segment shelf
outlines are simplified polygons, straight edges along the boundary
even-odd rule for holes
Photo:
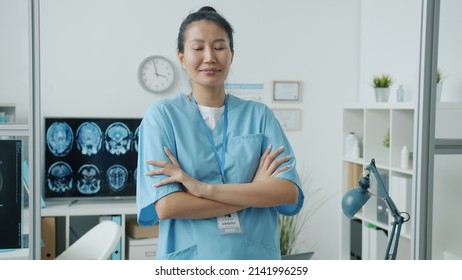
[[[375,220],[365,218],[362,214],[358,214],[353,217],[356,219],[358,219],[369,224],[371,224],[377,227],[385,230],[388,231],[391,229],[391,226],[384,223],[378,222]],[[412,238],[410,234],[407,233],[402,230],[400,236],[400,237],[408,239],[410,239]]]
[[[46,207],[41,209],[41,213],[42,217],[74,216],[88,216],[111,215],[123,215],[136,214],[137,212],[136,204],[134,200],[79,200],[75,201],[46,201]]]
[[[64,218],[64,248],[68,248],[72,243],[71,233],[75,232],[74,226],[80,222],[84,224],[80,226],[82,234],[99,222],[101,218],[112,219],[116,218],[118,222],[120,221],[123,233],[126,232],[125,227],[127,219],[137,215],[137,209],[135,199],[122,199],[118,200],[112,199],[93,199],[91,200],[52,200],[46,201],[46,207],[41,209],[41,214],[42,218],[49,217],[59,217]],[[121,243],[120,256],[124,260],[126,248],[126,240],[125,234],[123,234],[121,238]],[[60,251],[55,253],[59,255]]]
[[[343,160],[344,162],[356,164],[365,165],[366,163],[364,159],[362,158],[353,159],[344,157]]]
[[[29,248],[22,248],[24,249],[5,250],[1,251],[0,249],[0,259],[13,260],[21,260],[26,259],[29,255]]]
[[[28,136],[29,134],[29,126],[27,125],[4,124],[0,124],[0,136],[9,136],[13,137],[16,136]]]
[[[350,104],[345,106],[344,109],[348,110],[351,109],[385,109],[389,110],[392,109],[407,109],[411,110],[415,109],[415,104],[410,102],[394,102],[396,103],[388,102],[376,102],[372,103],[358,103]]]
[[[413,188],[414,182],[413,159],[409,162],[410,168],[401,168],[401,149],[406,145],[409,151],[413,152],[415,140],[414,135],[415,111],[412,103],[376,103],[372,104],[357,104],[345,107],[343,111],[343,129],[342,134],[345,140],[349,133],[354,132],[360,144],[360,158],[350,158],[343,156],[342,161],[343,174],[342,183],[342,194],[352,187],[357,187],[366,166],[374,159],[381,178],[388,193],[396,205],[399,211],[410,213],[411,220],[403,224],[400,237],[405,245],[400,248],[400,258],[409,259],[411,255],[410,244],[414,241],[411,234],[412,222],[412,197],[416,194]],[[377,185],[376,178],[372,176],[371,181],[370,192],[374,194],[354,217],[361,221],[362,231],[367,241],[369,234],[375,238],[377,234],[368,230],[368,224],[386,231],[390,231],[392,227],[390,223],[392,220],[384,200],[377,198],[386,196]],[[351,244],[358,244],[357,240],[351,240],[356,237],[351,235],[350,229],[351,225],[349,219],[342,219],[342,231],[347,234],[342,238],[342,258],[348,258],[348,256],[358,256],[357,248],[353,249]],[[362,243],[363,259],[372,259],[379,258],[379,255],[371,253],[382,250],[382,242],[372,245],[366,241]],[[389,134],[388,146],[385,146],[384,139]],[[344,155],[351,154],[345,151]],[[377,246],[377,248],[371,248],[371,246]]]
[[[376,167],[380,169],[388,170],[393,172],[400,173],[413,176],[412,175],[414,173],[412,169],[405,169],[397,167],[386,166],[384,165],[376,164]],[[344,157],[343,160],[346,164],[347,163],[362,165],[367,166],[369,163],[370,165],[370,160],[366,160],[362,158],[355,159],[347,158]]]

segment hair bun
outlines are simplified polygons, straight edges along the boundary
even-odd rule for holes
[[[197,11],[199,12],[216,12],[216,10],[212,7],[208,6],[204,6]]]

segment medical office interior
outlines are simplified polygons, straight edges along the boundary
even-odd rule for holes
[[[73,0],[0,0],[0,121],[1,151],[0,166],[1,222],[21,231],[11,242],[1,241],[0,259],[54,259],[94,226],[107,218],[120,223],[123,232],[110,259],[154,259],[156,243],[155,229],[145,230],[132,223],[137,214],[133,193],[117,193],[121,187],[89,164],[85,170],[77,170],[75,158],[63,156],[67,151],[52,150],[46,136],[55,123],[68,123],[74,134],[82,123],[98,120],[104,136],[102,149],[119,145],[106,159],[116,154],[134,154],[135,136],[111,137],[110,125],[116,123],[136,136],[136,126],[150,103],[191,90],[176,58],[176,41],[179,25],[187,14],[205,5],[212,5],[231,22],[235,31],[235,56],[227,84],[227,91],[240,97],[265,103],[274,110],[294,149],[306,199],[303,210],[297,218],[298,234],[291,253],[314,252],[313,260],[383,259],[393,220],[383,201],[374,196],[350,219],[344,215],[341,204],[344,193],[356,185],[373,158],[390,196],[401,211],[409,214],[409,220],[404,223],[399,238],[398,259],[462,259],[462,220],[460,172],[462,165],[462,67],[461,2],[457,0],[426,1],[412,0],[245,1]],[[145,59],[154,55],[166,58],[173,63],[174,83],[168,90],[158,93],[149,92],[140,84],[139,69]],[[392,78],[387,100],[376,101],[372,77],[388,73]],[[76,191],[80,179],[86,176],[106,182],[112,189],[97,199],[87,199],[104,186],[94,182]],[[16,188],[17,205],[8,210],[7,188]],[[132,176],[135,171],[129,158],[119,169]],[[373,181],[370,191],[379,195],[381,190]],[[79,138],[75,137],[71,153],[75,152]],[[8,167],[16,171],[14,178],[7,174]],[[94,151],[87,150],[87,158],[95,157]],[[54,173],[52,164],[61,164]],[[441,73],[441,80],[436,81],[437,74]]]

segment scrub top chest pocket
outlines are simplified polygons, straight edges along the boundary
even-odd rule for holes
[[[232,137],[229,142],[226,157],[226,176],[230,183],[246,183],[251,182],[258,168],[261,155],[263,139],[263,134],[259,133],[260,134],[252,134]]]

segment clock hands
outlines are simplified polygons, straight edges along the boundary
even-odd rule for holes
[[[155,60],[153,58],[152,62],[154,67],[154,70],[156,77],[160,77],[159,76],[157,69]]]
[[[167,76],[165,75],[159,74],[157,68],[155,60],[153,60],[155,59],[151,60],[153,64],[154,68],[154,73],[156,77],[160,77],[167,78]]]

